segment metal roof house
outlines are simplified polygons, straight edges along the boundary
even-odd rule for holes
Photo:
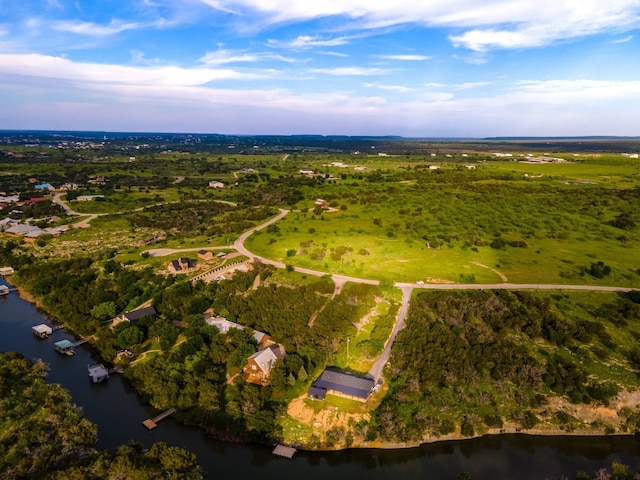
[[[120,316],[121,320],[126,320],[135,323],[139,321],[142,317],[151,316],[156,317],[157,313],[156,309],[152,306],[148,306],[140,309],[126,312]]]
[[[357,375],[334,368],[327,368],[313,384],[307,393],[311,398],[320,399],[324,398],[322,393],[331,394],[361,401],[366,401],[375,386],[375,380]]]

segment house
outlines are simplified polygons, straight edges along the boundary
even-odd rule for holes
[[[226,318],[218,316],[213,316],[212,310],[207,310],[205,313],[205,322],[208,324],[217,328],[221,334],[227,334],[232,329],[245,330],[244,326],[234,322],[228,321]],[[277,344],[273,342],[268,334],[256,330],[252,330],[251,335],[256,341],[259,349],[263,349]]]
[[[128,321],[133,323],[137,323],[141,318],[147,316],[151,316],[155,318],[158,314],[156,310],[153,306],[148,306],[135,310],[123,313],[117,319],[121,321]]]
[[[26,242],[35,243],[40,236],[47,234],[47,232],[43,230],[39,229],[25,233],[24,238]]]
[[[172,260],[169,264],[168,269],[169,272],[174,274],[181,273],[186,273],[193,269],[194,265],[189,258],[182,257],[176,260]]]
[[[54,187],[48,183],[41,183],[43,184],[34,185],[34,189],[36,190],[43,191],[50,191],[54,190]]]
[[[243,369],[245,376],[245,380],[250,383],[261,385],[268,385],[271,371],[275,363],[283,358],[279,349],[273,348],[276,344],[274,346],[260,350],[252,355],[247,360],[247,364]]]
[[[313,384],[308,393],[309,397],[316,399],[323,399],[326,394],[330,394],[360,401],[366,401],[371,392],[373,391],[375,384],[373,379],[360,376],[334,368],[327,368]]]
[[[5,233],[17,236],[23,236],[29,233],[42,230],[39,228],[34,226],[23,224],[19,224],[8,228],[5,231]]]
[[[198,258],[202,259],[203,260],[211,260],[213,257],[213,253],[210,251],[205,250],[201,250],[197,252]]]
[[[15,226],[19,224],[19,221],[7,217],[7,218],[0,220],[0,230],[2,230]]]
[[[225,184],[219,181],[210,181],[207,185],[211,188],[223,188]]]
[[[329,206],[327,201],[322,199],[317,199],[314,203],[315,206],[319,206],[324,209],[328,208]]]

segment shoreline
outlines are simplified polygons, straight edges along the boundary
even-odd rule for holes
[[[504,435],[523,435],[543,437],[633,437],[636,433],[619,431],[608,433],[603,428],[595,429],[577,429],[573,431],[566,431],[557,427],[551,428],[537,428],[526,430],[516,426],[506,426],[501,428],[488,429],[487,431],[470,436],[465,436],[457,432],[442,436],[434,435],[426,435],[421,441],[413,442],[371,441],[354,442],[351,446],[341,445],[330,447],[308,448],[304,445],[297,445],[293,442],[287,442],[285,438],[280,440],[283,444],[293,446],[299,450],[310,452],[325,452],[351,450],[400,450],[418,448],[424,445],[433,444],[441,442],[462,441],[486,437],[496,437]],[[20,298],[34,305],[47,316],[56,321],[59,321],[54,315],[47,311],[40,299],[31,293],[18,283],[10,281],[10,277],[5,277],[5,282],[15,289]],[[205,426],[194,425],[187,423],[181,423],[185,426],[195,426],[200,429],[209,437],[225,443],[239,443],[223,435],[219,436],[212,432]],[[134,388],[136,395],[141,396],[140,392]],[[253,442],[249,442],[259,446],[264,444]]]

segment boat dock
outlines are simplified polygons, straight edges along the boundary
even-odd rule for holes
[[[144,420],[142,423],[149,430],[151,430],[157,427],[157,423],[176,412],[176,408],[172,408],[151,419]]]
[[[103,364],[97,364],[92,366],[88,366],[88,373],[91,380],[94,384],[103,382],[105,380],[109,379],[109,370],[106,369]]]
[[[41,338],[48,338],[53,332],[53,328],[48,325],[44,324],[40,324],[32,327],[32,333],[38,337]]]
[[[273,451],[272,454],[279,457],[283,458],[292,459],[294,455],[297,451],[295,448],[286,446],[284,445],[278,444]]]
[[[74,351],[75,344],[67,339],[54,343],[54,349],[59,353],[71,356],[75,354],[75,349]]]
[[[14,269],[11,267],[0,267],[0,276],[8,276],[14,273]]]

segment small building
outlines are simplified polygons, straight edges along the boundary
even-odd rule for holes
[[[32,327],[32,333],[35,335],[40,338],[46,338],[51,335],[53,332],[53,328],[45,324],[41,324]]]
[[[251,355],[247,360],[247,364],[243,370],[246,382],[262,385],[268,385],[270,377],[271,370],[278,359],[279,359],[273,348],[266,348]]]
[[[90,378],[93,383],[100,383],[109,378],[109,371],[105,368],[103,364],[96,364],[88,367],[88,373]]]
[[[224,188],[224,183],[223,183],[219,181],[210,181],[208,184],[209,188]]]
[[[185,257],[178,258],[180,259],[171,261],[168,266],[168,271],[173,274],[182,273],[186,273],[192,270],[194,266],[193,262],[189,259]]]
[[[201,250],[197,252],[198,258],[202,259],[203,260],[210,260],[214,257],[213,252],[205,250]]]
[[[272,454],[279,457],[283,458],[292,459],[294,455],[297,451],[295,448],[286,446],[279,444],[278,444],[273,451]]]
[[[98,199],[104,199],[105,197],[106,196],[99,194],[95,194],[97,195],[79,195],[76,199],[76,201],[81,202],[85,202],[92,201]]]
[[[156,309],[152,306],[148,306],[135,310],[124,313],[117,318],[122,321],[128,321],[133,323],[137,323],[140,319],[146,316],[156,317],[157,313]]]
[[[5,231],[5,233],[16,236],[23,236],[29,233],[42,230],[35,226],[24,224],[19,224],[8,228]]]
[[[54,349],[59,353],[71,356],[75,354],[75,344],[70,341],[65,339],[58,342],[54,343]]]
[[[328,208],[329,206],[327,201],[323,199],[317,199],[314,203],[315,206],[319,206],[324,209]]]
[[[324,390],[325,394],[331,394],[360,401],[366,401],[368,397],[375,387],[375,383],[373,379],[364,377],[334,368],[327,368],[313,384],[307,394],[312,398],[324,398],[319,390]]]
[[[50,191],[54,190],[54,187],[48,183],[42,183],[40,184],[34,185],[34,189],[36,190],[43,191]]]
[[[14,273],[14,269],[11,267],[0,267],[0,275],[3,276],[8,276]]]

